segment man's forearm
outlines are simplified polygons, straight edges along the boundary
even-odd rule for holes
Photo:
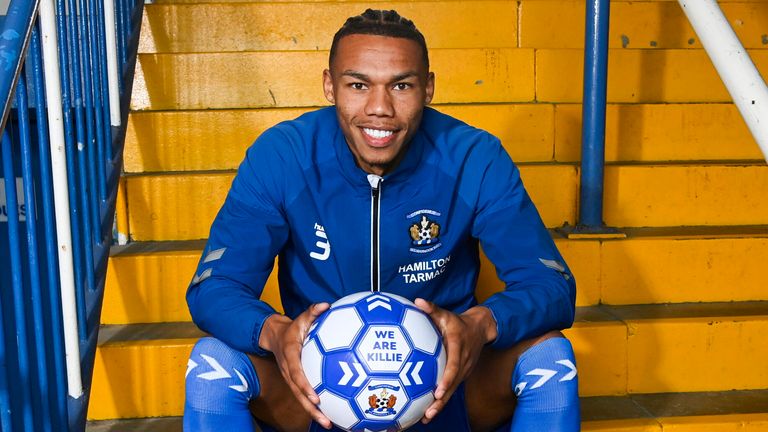
[[[291,324],[292,320],[285,315],[277,314],[273,314],[265,320],[260,334],[258,343],[260,348],[273,353],[276,341],[279,337],[286,329]]]
[[[462,318],[478,329],[485,339],[484,342],[486,344],[495,341],[498,333],[496,321],[490,309],[484,306],[475,306],[461,314]]]

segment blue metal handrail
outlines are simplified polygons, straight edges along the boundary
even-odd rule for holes
[[[69,396],[64,336],[58,239],[54,209],[52,159],[47,108],[55,107],[45,94],[57,86],[44,83],[39,12],[41,3],[50,10],[54,0],[12,0],[0,34],[0,97],[2,101],[0,168],[0,206],[0,350],[0,431],[84,431],[96,345],[119,175],[122,165],[122,152],[143,4],[142,0],[115,0],[116,43],[122,127],[110,126],[104,7],[100,0],[56,0],[56,35],[58,39],[59,73],[64,152],[66,159],[68,189],[64,191],[69,204],[79,348],[79,373],[84,395]]]
[[[603,198],[606,106],[608,42],[610,0],[594,0],[587,1],[584,68],[584,84],[582,114],[583,118],[582,135],[582,146],[579,221],[579,226],[588,230],[603,227]]]
[[[582,141],[580,179],[579,214],[576,226],[565,225],[557,230],[569,237],[624,237],[623,233],[614,228],[606,226],[603,220],[604,177],[605,155],[605,136],[608,60],[608,48],[610,0],[589,0],[586,2],[583,98],[582,113]]]

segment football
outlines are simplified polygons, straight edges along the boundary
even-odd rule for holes
[[[444,371],[446,356],[440,334],[428,316],[407,299],[390,293],[359,292],[339,299],[313,324],[303,345],[301,360],[307,378],[320,398],[319,408],[338,428],[354,432],[391,432],[405,429],[417,422],[434,399],[433,393]]]

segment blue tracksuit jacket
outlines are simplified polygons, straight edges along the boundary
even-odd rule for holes
[[[347,294],[376,288],[412,299],[420,296],[458,314],[477,304],[474,293],[479,272],[479,245],[496,267],[498,276],[507,287],[484,302],[497,321],[498,337],[493,346],[503,348],[547,331],[570,327],[574,318],[575,283],[523,186],[519,172],[497,138],[427,107],[421,124],[398,167],[382,178],[368,175],[357,166],[338,124],[334,107],[317,110],[267,130],[248,150],[226,199],[211,228],[209,239],[186,297],[194,322],[203,330],[244,352],[264,354],[257,344],[264,320],[276,311],[258,298],[272,269],[275,256],[279,256],[278,280],[285,313],[294,318],[315,302],[332,302]]]

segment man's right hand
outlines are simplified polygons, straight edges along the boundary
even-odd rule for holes
[[[327,303],[319,303],[311,306],[294,320],[283,315],[275,314],[269,317],[264,323],[259,340],[259,346],[268,351],[272,352],[283,377],[297,399],[315,422],[329,430],[332,425],[330,421],[316,406],[321,402],[318,396],[304,374],[301,362],[301,350],[305,339],[313,322],[331,306]]]

